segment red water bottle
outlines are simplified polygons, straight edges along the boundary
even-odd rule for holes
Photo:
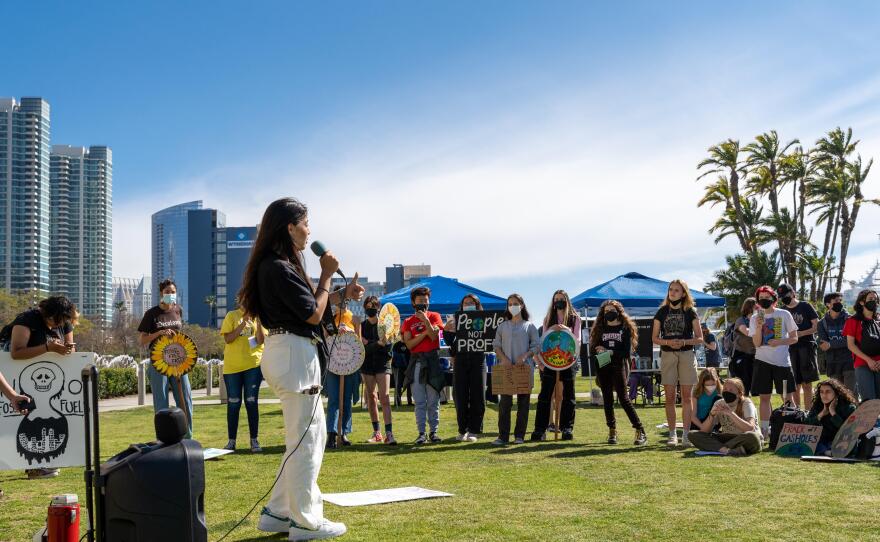
[[[78,498],[76,494],[66,494],[54,496],[48,510],[47,527],[48,542],[78,542],[79,538],[80,516],[80,508],[78,502]]]

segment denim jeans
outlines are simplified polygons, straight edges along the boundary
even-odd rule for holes
[[[168,386],[170,386],[176,404],[178,408],[182,408],[185,400],[188,417],[188,426],[189,430],[185,438],[192,438],[193,424],[193,408],[191,396],[191,388],[188,375],[184,375],[180,380],[182,386],[183,398],[180,397],[180,390],[177,377],[167,377],[158,372],[152,365],[149,365],[147,373],[149,377],[154,408],[154,412],[169,408]]]
[[[339,429],[340,378],[344,378],[344,386],[342,403],[343,407],[342,421],[343,425],[343,435],[352,433],[352,413],[355,396],[359,393],[360,375],[356,373],[342,377],[329,371],[326,374],[325,388],[328,400],[327,404],[326,425],[327,432],[338,433]]]
[[[415,404],[415,413],[417,428],[420,434],[425,433],[426,420],[431,433],[436,433],[439,425],[440,393],[428,383],[420,383],[420,375],[422,370],[425,369],[425,365],[421,363],[417,363],[414,369],[414,380],[411,385],[412,393]]]
[[[247,415],[250,438],[255,440],[258,436],[259,420],[258,402],[260,385],[263,378],[259,366],[244,371],[223,375],[226,387],[228,400],[227,409],[228,439],[236,440],[242,399],[244,399]]]
[[[855,367],[855,369],[858,391],[862,401],[880,398],[880,371],[873,371],[866,366]]]

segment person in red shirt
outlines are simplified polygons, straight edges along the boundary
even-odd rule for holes
[[[865,289],[858,294],[854,307],[854,313],[845,323],[843,333],[847,341],[847,345],[853,356],[858,391],[862,401],[880,398],[880,316],[877,311],[878,299],[878,294],[875,290]]]
[[[411,292],[411,301],[415,314],[405,320],[401,328],[404,341],[411,354],[410,362],[407,369],[406,382],[411,382],[414,401],[417,427],[419,434],[415,444],[424,444],[429,441],[433,443],[442,441],[437,434],[439,424],[440,392],[445,384],[445,375],[440,365],[439,350],[439,334],[443,324],[440,314],[428,310],[431,292],[428,287],[416,287]],[[426,437],[426,418],[430,431]]]

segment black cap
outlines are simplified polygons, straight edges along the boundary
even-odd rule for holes
[[[777,293],[779,297],[783,297],[787,295],[788,294],[793,292],[793,290],[788,284],[784,283],[781,283],[777,288]]]

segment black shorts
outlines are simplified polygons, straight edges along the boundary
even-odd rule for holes
[[[753,374],[751,386],[751,395],[763,395],[772,394],[774,386],[778,394],[783,394],[783,382],[786,382],[786,389],[787,393],[793,393],[795,390],[795,382],[793,373],[790,367],[782,367],[774,365],[755,358],[753,366]]]
[[[809,343],[805,344],[796,344],[789,347],[789,354],[793,373],[796,384],[811,383],[819,380],[819,373],[817,359],[817,347],[815,343]]]

